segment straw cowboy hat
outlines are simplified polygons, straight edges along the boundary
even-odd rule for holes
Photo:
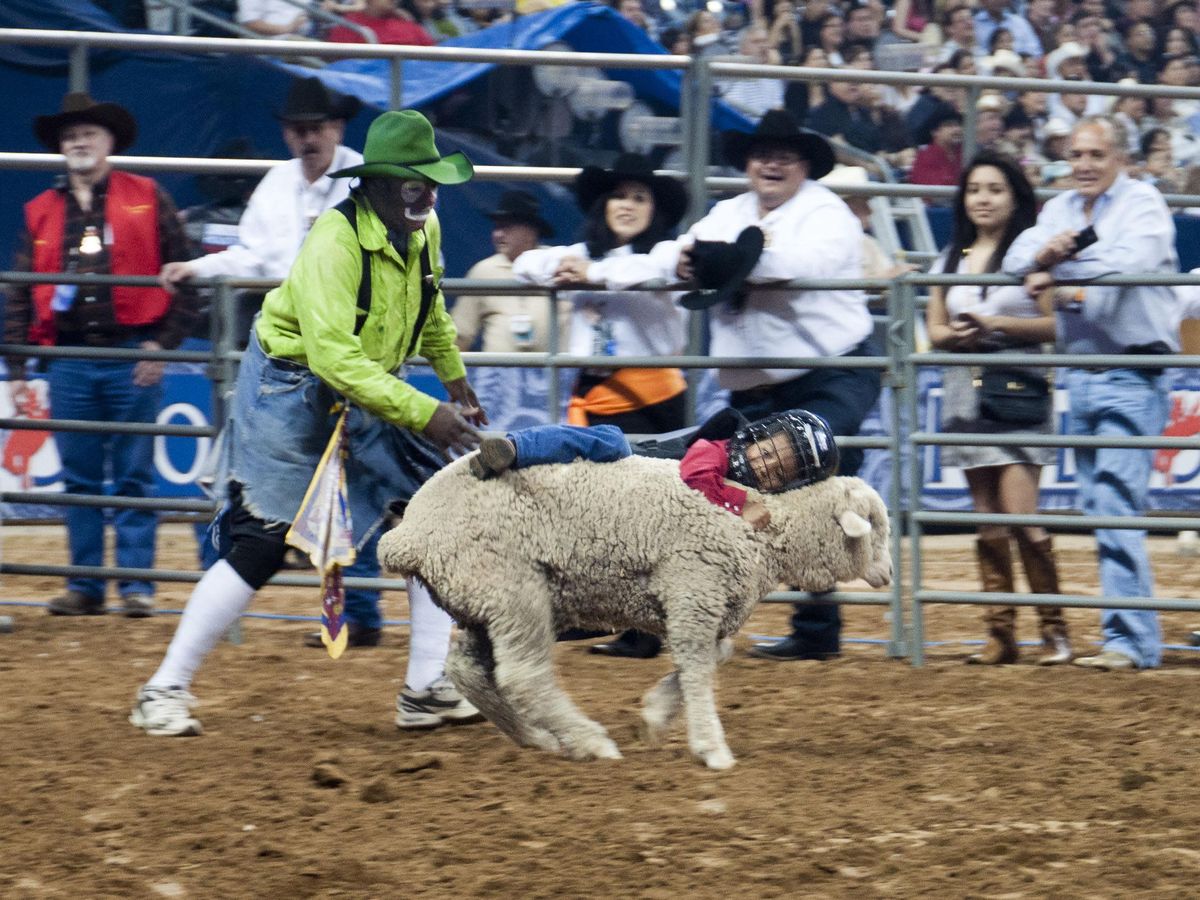
[[[574,188],[579,207],[586,213],[599,198],[610,192],[623,181],[633,181],[646,185],[652,193],[656,210],[668,229],[673,228],[682,218],[688,206],[688,194],[683,185],[673,178],[657,175],[648,159],[638,154],[626,153],[619,156],[610,170],[593,166],[585,167],[576,178]]]
[[[282,122],[320,122],[328,120],[350,120],[362,109],[362,102],[356,97],[339,93],[330,89],[318,77],[308,77],[293,82],[286,99],[283,110],[275,117]]]
[[[463,153],[457,152],[442,156],[435,145],[433,128],[424,115],[414,110],[387,111],[374,120],[368,131],[363,155],[364,163],[329,174],[333,178],[365,177],[422,178],[440,185],[463,183],[474,175],[473,165]]]
[[[106,128],[113,136],[114,142],[113,153],[121,153],[133,143],[137,135],[136,121],[126,109],[114,103],[94,101],[86,92],[70,92],[63,97],[61,112],[55,114],[35,117],[33,125],[34,134],[42,145],[54,152],[60,152],[60,134],[66,126],[78,124],[94,124]]]
[[[496,208],[484,215],[495,223],[506,222],[514,222],[530,226],[536,229],[540,237],[546,238],[553,234],[554,229],[541,215],[539,202],[533,194],[523,190],[511,190],[503,193]]]
[[[835,155],[831,145],[824,137],[816,132],[801,128],[795,118],[784,109],[767,110],[753,132],[727,131],[722,136],[725,157],[729,164],[740,170],[745,170],[749,153],[756,146],[764,144],[789,147],[797,151],[809,164],[808,178],[818,179],[832,170],[835,163]]]

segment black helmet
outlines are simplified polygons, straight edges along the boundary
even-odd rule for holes
[[[773,493],[813,484],[835,474],[839,463],[839,452],[829,425],[822,417],[805,410],[792,410],[763,418],[738,429],[728,444],[729,475],[733,480],[766,493]],[[763,471],[761,478],[751,463],[758,459],[775,459],[780,461],[777,466]]]

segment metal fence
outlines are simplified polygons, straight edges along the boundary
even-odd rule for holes
[[[847,279],[796,282],[786,288],[856,288],[881,292],[887,299],[885,355],[850,359],[719,359],[720,367],[809,368],[855,366],[879,368],[894,397],[888,438],[843,437],[838,442],[848,446],[883,448],[889,451],[892,477],[887,502],[893,518],[893,556],[898,569],[889,592],[838,592],[830,598],[840,603],[886,605],[892,613],[888,655],[924,662],[924,604],[943,603],[1086,606],[1200,611],[1200,600],[928,591],[922,581],[921,537],[926,526],[1042,525],[1052,529],[1085,531],[1101,528],[1193,530],[1199,522],[1191,517],[1145,517],[1114,519],[1056,515],[1021,516],[931,512],[919,509],[922,483],[919,448],[948,443],[1040,444],[1059,447],[1200,448],[1198,438],[999,437],[928,433],[919,430],[917,378],[919,367],[1027,362],[1028,356],[917,353],[915,321],[920,312],[918,289],[934,285],[1016,283],[1005,276],[911,275],[889,280]],[[689,181],[692,203],[687,222],[703,215],[710,191],[740,190],[745,180],[708,176],[708,102],[714,77],[758,77],[966,88],[972,101],[986,88],[1200,99],[1200,89],[978,77],[795,68],[701,61],[686,57],[401,47],[171,37],[0,29],[0,43],[69,48],[71,89],[86,89],[88,49],[99,48],[177,52],[258,54],[275,57],[322,56],[382,58],[391,60],[393,107],[400,102],[400,63],[406,58],[525,65],[601,66],[607,68],[684,69],[683,108],[686,172],[670,173]],[[228,323],[234,322],[232,291],[240,287],[262,288],[274,282],[217,279],[196,285],[215,287],[219,308],[211,353],[0,346],[3,355],[132,358],[209,363],[213,386],[214,421],[221,421],[224,395],[232,382],[239,356]],[[547,354],[464,353],[469,366],[545,367],[551,386],[551,409],[558,409],[560,369],[611,363],[611,358],[568,356],[553,345]],[[198,580],[199,572],[4,563],[0,573],[133,578],[186,582]],[[119,167],[147,171],[263,172],[273,163],[257,161],[130,157],[113,159]],[[63,495],[53,503],[200,512],[213,509],[211,501],[141,500]],[[520,284],[446,279],[446,293],[547,294],[555,341],[556,291]],[[624,366],[716,369],[717,360],[699,354],[695,327],[687,356],[622,358]],[[479,177],[503,180],[569,180],[579,171],[573,168],[478,167]],[[953,188],[875,184],[837,188],[843,195],[948,197]],[[3,272],[0,283],[96,283],[153,284],[154,280]],[[0,428],[114,432],[113,424],[55,420],[0,419]],[[56,154],[0,153],[0,168],[56,169],[62,165]],[[125,425],[121,431],[211,439],[216,429],[174,425]],[[1188,275],[1122,276],[1101,278],[1092,284],[1196,284],[1200,278]],[[1111,357],[1051,355],[1038,358],[1046,366],[1111,364]],[[312,576],[280,575],[272,583],[316,587],[320,580]],[[349,586],[403,587],[403,581],[348,579]],[[1121,357],[1126,365],[1162,366],[1162,357]],[[1168,196],[1173,205],[1200,206],[1200,196]],[[1172,357],[1172,366],[1200,367],[1200,357]],[[789,602],[809,595],[780,592],[767,597],[771,602]],[[905,572],[903,535],[910,537],[911,559]],[[23,502],[28,494],[4,493],[0,501]],[[974,102],[968,103],[968,134],[973,134]],[[37,493],[38,502],[52,502],[46,494]]]

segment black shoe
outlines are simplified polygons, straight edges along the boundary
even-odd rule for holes
[[[373,647],[380,644],[382,635],[382,628],[371,628],[359,626],[353,623],[348,623],[348,647]],[[324,645],[322,641],[321,631],[307,633],[304,637],[304,645],[308,647],[323,649]]]
[[[648,659],[656,657],[661,650],[662,641],[656,636],[631,630],[625,632],[613,641],[595,645],[588,649],[592,653],[614,657]]]
[[[788,661],[807,660],[826,661],[840,657],[840,651],[819,650],[792,636],[770,645],[752,647],[749,653],[754,657],[779,661]]]
[[[77,590],[69,589],[64,596],[53,598],[47,605],[47,610],[50,615],[63,616],[79,616],[102,615],[106,612],[104,599],[87,595]]]

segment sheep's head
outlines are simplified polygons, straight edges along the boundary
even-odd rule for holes
[[[772,545],[779,555],[780,579],[800,590],[827,590],[836,583],[862,579],[875,588],[891,582],[890,523],[886,507],[877,492],[861,479],[837,477],[806,487],[771,496],[768,502],[772,517]]]

